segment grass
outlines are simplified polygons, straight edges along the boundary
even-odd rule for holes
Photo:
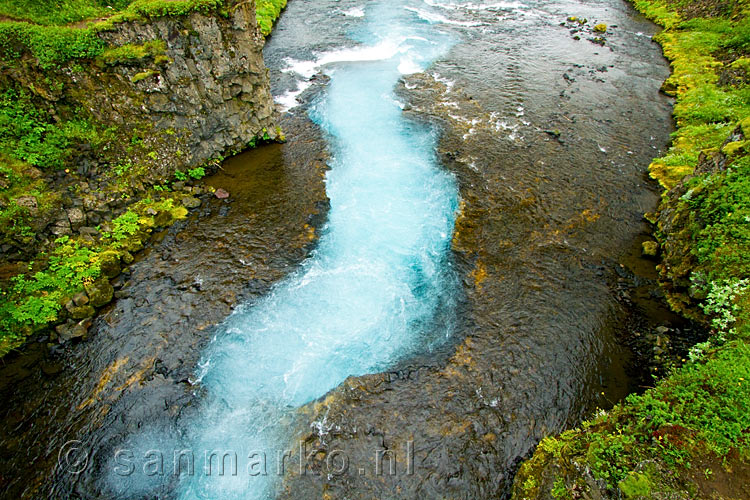
[[[33,23],[47,26],[56,25],[64,25],[84,20],[107,16],[128,6],[133,0],[4,0],[0,0],[0,16],[15,20],[25,20]]]
[[[112,21],[101,23],[99,29],[112,27],[114,23],[130,20],[148,19],[168,15],[181,15],[197,10],[206,12],[224,6],[225,0],[183,0],[179,1],[159,0],[0,0],[0,19],[15,21],[23,21],[44,26],[64,26],[83,21],[112,17]],[[270,34],[275,20],[286,5],[287,0],[256,0],[257,23],[266,37]]]
[[[531,459],[521,465],[514,488],[514,498],[536,498],[548,494],[555,498],[591,490],[592,479],[599,481],[599,494],[607,498],[694,498],[697,490],[689,472],[712,460],[728,471],[737,460],[750,460],[750,283],[750,141],[733,134],[740,131],[750,140],[750,22],[747,2],[732,1],[714,4],[689,0],[634,0],[636,8],[666,28],[657,38],[672,66],[672,74],[662,88],[676,97],[674,115],[677,127],[670,150],[650,166],[651,174],[667,189],[678,188],[663,198],[661,209],[671,212],[670,224],[659,226],[656,233],[662,248],[661,272],[672,307],[706,323],[713,333],[708,341],[693,347],[688,360],[642,394],[633,394],[612,410],[582,423],[580,428],[542,440]],[[727,168],[695,174],[701,156],[722,158]],[[690,293],[676,291],[690,286]],[[552,470],[554,479],[544,478]],[[706,479],[712,471],[704,469]]]

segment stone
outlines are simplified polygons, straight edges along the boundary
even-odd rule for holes
[[[216,198],[221,199],[227,199],[231,196],[230,195],[227,191],[221,188],[220,188],[216,190],[214,194]]]
[[[156,216],[158,213],[159,212],[152,207],[150,207],[146,210],[146,214],[150,216]]]
[[[22,196],[15,199],[16,204],[22,207],[27,209],[32,216],[38,215],[38,203],[36,197],[32,196]]]
[[[61,219],[54,222],[51,227],[50,232],[56,236],[60,236],[71,235],[72,231],[69,220],[67,219]]]
[[[114,294],[114,289],[107,279],[100,279],[85,285],[85,290],[89,297],[91,306],[96,307],[101,307],[112,301]]]
[[[155,216],[154,221],[154,225],[157,227],[164,227],[170,224],[172,220],[172,214],[168,211],[161,211]]]
[[[192,196],[186,196],[182,198],[181,202],[184,207],[189,209],[193,209],[198,207],[201,205],[201,201],[199,199]]]
[[[93,322],[90,317],[79,322],[71,329],[70,333],[73,338],[86,338],[89,329]]]
[[[55,331],[58,337],[58,341],[61,343],[66,342],[72,339],[72,330],[76,323],[69,320],[67,323],[62,324],[55,326]]]
[[[66,309],[70,315],[74,319],[79,320],[93,316],[95,313],[95,309],[91,305],[87,305],[77,306],[72,301],[66,304]]]
[[[647,257],[655,257],[658,255],[659,247],[658,243],[654,241],[646,241],[642,243],[642,254]]]
[[[88,304],[89,303],[89,299],[85,292],[82,291],[77,293],[73,296],[72,301],[74,302],[75,306],[84,306]]]
[[[100,264],[100,268],[103,275],[108,278],[113,278],[120,274],[121,270],[119,255],[113,251],[105,251],[99,255]]]
[[[71,228],[76,231],[80,228],[85,225],[86,221],[86,217],[84,213],[80,208],[74,207],[66,210],[66,211]]]

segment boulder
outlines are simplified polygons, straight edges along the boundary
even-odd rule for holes
[[[91,318],[87,318],[79,322],[71,329],[70,333],[73,338],[86,338],[89,329],[93,322]]]
[[[22,196],[15,199],[16,204],[21,207],[25,208],[29,211],[30,215],[35,216],[38,214],[38,204],[35,196]]]
[[[113,278],[120,274],[121,270],[119,255],[113,251],[105,251],[99,255],[101,273],[108,278]]]
[[[66,210],[67,215],[71,226],[74,231],[76,231],[80,228],[85,225],[86,221],[86,217],[84,213],[80,208],[75,207]]]
[[[71,301],[66,304],[65,308],[73,319],[79,320],[93,316],[95,313],[95,309],[90,305],[83,305],[79,306],[75,305],[75,302]]]
[[[49,231],[56,236],[72,235],[72,231],[69,220],[67,219],[60,219],[54,222]]]
[[[72,301],[74,302],[75,306],[84,306],[88,304],[89,303],[89,299],[85,292],[81,291],[73,296]]]
[[[191,209],[199,207],[201,205],[201,201],[199,199],[192,196],[186,196],[182,198],[181,202],[184,207],[188,209]]]
[[[85,285],[85,290],[89,297],[91,306],[96,307],[100,307],[106,305],[113,299],[114,293],[114,289],[107,279],[100,279]]]

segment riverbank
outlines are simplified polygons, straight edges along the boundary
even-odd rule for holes
[[[23,0],[0,3],[0,126],[0,243],[2,247],[0,270],[0,357],[31,339],[54,344],[85,337],[96,311],[114,298],[113,280],[126,270],[152,233],[182,218],[212,195],[212,190],[196,185],[203,176],[215,172],[224,157],[269,140],[284,139],[273,118],[273,104],[261,52],[264,41],[286,1],[266,0],[254,4],[230,0],[136,1],[105,2],[68,0],[53,11]]]
[[[659,247],[649,243],[644,249],[650,253],[660,252],[659,276],[670,306],[675,310],[710,327],[712,333],[708,341],[696,345],[684,361],[642,394],[631,395],[624,403],[585,422],[577,429],[542,440],[531,459],[522,465],[514,483],[513,498],[718,498],[746,498],[750,493],[750,444],[746,438],[750,425],[750,287],[747,279],[750,268],[750,203],[748,140],[750,136],[750,11],[739,2],[655,1],[635,0],[636,8],[665,28],[656,36],[672,66],[672,74],[661,89],[677,98],[674,111],[677,128],[670,150],[651,164],[650,173],[666,189],[657,213],[650,214]]]

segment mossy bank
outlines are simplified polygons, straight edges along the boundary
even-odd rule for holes
[[[750,135],[750,6],[745,2],[723,2],[684,0],[634,0],[636,8],[665,28],[656,38],[673,68],[662,90],[676,98],[674,113],[677,127],[670,150],[651,164],[650,173],[666,189],[657,212],[649,215],[658,245],[651,242],[643,250],[660,255],[659,275],[671,308],[707,326],[711,332],[709,340],[694,347],[684,361],[642,394],[632,395],[609,412],[601,412],[576,429],[542,441],[531,458],[522,465],[514,483],[513,499],[564,498],[748,498],[750,494],[750,363],[750,216],[750,158],[747,154]]]
[[[212,194],[190,183],[214,171],[223,157],[265,141],[283,139],[275,118],[267,73],[262,57],[264,38],[286,1],[277,0],[253,2],[233,0],[145,0],[110,2],[71,0],[41,9],[40,3],[11,0],[0,2],[0,197],[0,290],[0,356],[37,334],[58,342],[84,335],[92,313],[113,298],[108,281],[127,266],[153,230],[185,216],[187,210],[200,204],[200,197]]]

